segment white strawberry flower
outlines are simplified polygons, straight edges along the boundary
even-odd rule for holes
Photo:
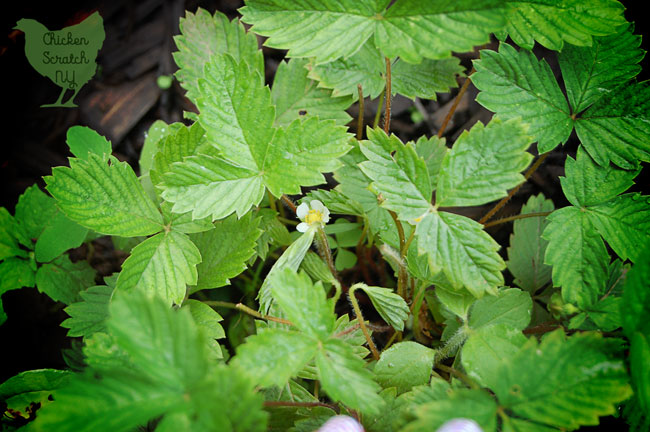
[[[315,432],[364,432],[363,426],[353,418],[348,416],[342,415],[339,415],[332,417]]]
[[[436,432],[483,432],[483,430],[474,420],[463,418],[457,418],[449,421],[443,424]]]
[[[297,217],[302,221],[296,228],[298,232],[305,232],[311,228],[320,227],[324,226],[329,221],[330,217],[329,218],[330,212],[320,200],[312,200],[309,205],[304,202],[297,207],[296,212]]]

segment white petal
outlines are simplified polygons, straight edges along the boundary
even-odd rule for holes
[[[323,218],[323,220],[326,224],[329,220],[330,212],[328,208],[326,207],[324,207],[324,211],[322,212]]]
[[[303,220],[307,215],[309,211],[309,206],[305,203],[304,202],[298,206],[296,210],[296,214],[299,219]]]
[[[442,425],[436,432],[484,432],[480,427],[474,420],[461,418],[457,418],[449,421]]]
[[[361,424],[360,424],[353,418],[348,416],[342,415],[331,417],[328,421],[319,428],[317,432],[363,432],[364,430]]]
[[[304,222],[300,222],[296,227],[297,231],[305,233],[303,232],[305,232],[309,229],[310,225]]]
[[[312,209],[317,211],[323,214],[326,208],[322,202],[318,200],[312,200],[310,203]]]

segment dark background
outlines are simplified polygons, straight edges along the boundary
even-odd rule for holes
[[[176,67],[169,53],[176,50],[171,36],[178,33],[178,20],[186,10],[194,11],[200,6],[212,12],[218,10],[233,18],[243,2],[223,0],[204,1],[190,0],[147,0],[139,2],[119,1],[51,2],[5,1],[0,19],[0,67],[3,107],[0,146],[0,204],[13,213],[18,196],[34,182],[44,187],[42,176],[50,174],[53,166],[66,165],[69,154],[65,141],[65,133],[71,125],[89,125],[112,140],[115,155],[136,167],[145,132],[156,118],[169,122],[182,121],[182,110],[192,110],[192,104],[183,97],[183,91],[176,82],[169,91],[160,90],[155,83],[156,76],[172,74]],[[54,102],[61,89],[36,72],[28,63],[24,53],[24,35],[11,30],[19,18],[33,18],[54,31],[71,24],[98,9],[104,19],[106,38],[97,60],[100,68],[95,78],[85,85],[75,100],[80,108],[40,108],[41,104]],[[5,293],[2,298],[9,320],[0,327],[1,355],[0,382],[21,371],[40,368],[66,368],[60,351],[71,344],[60,324],[67,316],[60,305],[31,287]],[[515,214],[525,198],[532,193],[542,192],[559,206],[567,205],[559,187],[558,176],[563,174],[564,158],[575,151],[577,144],[574,136],[564,148],[558,148],[501,214]],[[391,129],[404,140],[431,133],[426,124],[415,126],[410,122],[409,102],[395,99],[396,114]],[[489,119],[489,113],[471,100],[459,109],[446,135],[451,139],[476,121]],[[111,250],[109,245],[99,243],[99,258],[92,263],[101,276],[117,271],[124,257]],[[647,14],[642,14],[643,2],[628,0],[622,2],[627,8],[626,19],[637,22],[636,33],[647,35]],[[271,82],[277,63],[283,58],[283,52],[265,49],[267,81]],[[440,96],[437,102],[423,102],[425,109],[434,114],[453,99],[454,93]],[[511,228],[507,223],[492,233],[505,248]],[[646,165],[633,190],[648,192],[648,169]],[[641,81],[650,78],[650,61],[647,56],[642,62]],[[484,214],[485,208],[467,210],[469,217]],[[464,55],[463,64],[469,68],[472,55]],[[643,48],[648,51],[648,41],[644,35]],[[469,96],[476,95],[476,90],[470,85]],[[548,54],[542,49],[535,49],[538,55]],[[368,123],[374,113],[366,111]],[[353,106],[350,114],[357,115]]]

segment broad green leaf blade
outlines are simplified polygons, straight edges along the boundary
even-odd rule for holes
[[[220,323],[223,319],[216,311],[206,304],[194,299],[189,299],[184,302],[183,307],[189,310],[196,325],[206,339],[207,345],[213,359],[219,359],[223,358],[223,354],[221,348],[216,340],[225,337],[225,331]]]
[[[434,212],[428,214],[418,224],[416,230],[416,236],[419,254],[427,254],[430,267],[434,274],[442,270],[452,285],[458,288],[463,286],[475,296],[480,297],[486,293],[496,293],[496,288],[504,283],[502,272],[506,265],[498,253],[499,245],[485,232],[480,224],[466,217],[446,212]]]
[[[502,2],[497,0],[463,0],[451,2],[424,2],[417,0],[401,0],[394,3],[376,24],[375,43],[387,57],[394,58],[398,56],[409,63],[420,63],[423,58],[436,59],[449,57],[452,51],[459,52],[473,51],[474,46],[488,43],[490,33],[500,29],[505,23]]]
[[[275,75],[271,95],[273,103],[276,108],[276,125],[283,126],[289,125],[293,121],[304,116],[317,116],[322,120],[334,120],[337,124],[346,125],[352,117],[344,111],[352,104],[353,99],[349,97],[337,97],[341,94],[334,94],[330,91],[319,87],[317,82],[312,79],[308,78],[308,71],[306,67],[308,63],[306,59],[293,58],[287,62],[280,62]]]
[[[434,363],[435,351],[418,343],[411,341],[405,341],[396,344],[381,353],[381,357],[375,366],[374,372],[377,380],[384,388],[396,387],[398,393],[403,393],[410,390],[413,386],[428,384]]]
[[[562,297],[566,302],[575,303],[580,309],[585,309],[594,304],[603,292],[607,278],[608,267],[610,259],[602,239],[594,227],[588,214],[575,207],[567,207],[556,211],[547,217],[550,222],[544,231],[543,238],[549,241],[546,252],[544,263],[553,267],[552,276],[554,286],[562,287]]]
[[[454,314],[461,318],[463,321],[467,321],[470,306],[477,300],[471,293],[464,289],[458,290],[445,288],[443,285],[436,285],[435,291],[435,295],[442,305]]]
[[[504,323],[500,323],[471,330],[467,339],[463,344],[461,357],[463,366],[469,377],[475,380],[484,387],[493,388],[498,386],[498,372],[501,365],[518,352],[527,340],[520,330],[515,329]]]
[[[47,262],[57,257],[67,250],[73,248],[80,246],[86,238],[89,231],[84,227],[71,220],[62,213],[58,211],[52,219],[48,221],[44,228],[35,245],[35,257],[38,262]]]
[[[530,322],[533,303],[529,293],[515,288],[507,288],[499,291],[496,296],[485,296],[477,300],[472,306],[470,310],[469,323],[470,328],[474,329],[499,324],[503,324],[513,329],[522,330],[526,328]]]
[[[65,309],[66,313],[71,317],[62,322],[61,326],[69,329],[67,335],[70,337],[86,337],[101,331],[106,331],[106,324],[109,314],[109,304],[113,294],[114,288],[103,285],[101,286],[93,286],[79,293],[83,301],[73,303]]]
[[[367,294],[376,310],[385,321],[394,328],[399,331],[404,330],[404,322],[408,317],[410,309],[402,297],[395,293],[392,289],[372,286],[368,286],[364,284],[360,284],[357,286]]]
[[[33,240],[37,239],[42,233],[45,225],[55,217],[58,211],[54,199],[47,195],[35,184],[26,189],[19,198],[15,210],[15,217],[11,217],[8,213],[2,218],[3,222],[2,225],[6,225],[9,232],[13,238],[18,239],[16,234],[21,230],[30,240],[28,247],[33,248]],[[2,209],[3,213],[7,210]]]
[[[326,206],[331,213],[363,216],[365,213],[362,205],[357,201],[348,197],[336,189],[327,190],[319,189],[309,192],[309,193],[303,202],[309,203],[312,200],[319,200]]]
[[[529,133],[537,139],[540,153],[549,151],[568,139],[573,126],[567,101],[558,84],[548,63],[544,60],[539,61],[532,52],[523,50],[519,51],[505,43],[501,43],[498,52],[482,49],[480,60],[473,61],[476,72],[471,77],[473,83],[481,91],[476,100],[489,110],[497,113],[504,121],[519,116],[524,123],[530,124]]]
[[[324,342],[332,334],[336,318],[332,309],[326,298],[324,289],[320,282],[314,284],[305,272],[298,273],[290,268],[285,268],[272,274],[271,289],[273,297],[288,319],[300,330]]]
[[[127,291],[137,289],[152,295],[160,296],[168,303],[182,304],[186,294],[186,286],[197,284],[197,264],[202,261],[200,251],[185,234],[169,231],[171,232],[160,233],[146,240],[135,247],[124,263],[117,281],[117,289]]]
[[[565,45],[558,57],[567,91],[567,95],[573,112],[578,113],[582,112],[596,101],[620,85],[635,77],[641,70],[639,63],[644,55],[644,51],[640,49],[641,37],[633,34],[634,24],[628,23],[617,28],[615,33],[608,36],[594,38],[593,46],[577,46],[569,44]]]
[[[368,128],[367,133],[369,140],[360,143],[361,150],[368,160],[358,165],[364,173],[373,180],[372,186],[384,199],[382,206],[397,213],[401,220],[414,220],[422,217],[431,207],[430,202],[433,190],[429,180],[429,174],[424,160],[418,156],[412,143],[403,144],[395,135],[388,136],[381,130]]]
[[[246,62],[226,54],[213,56],[206,65],[204,75],[199,81],[199,89],[200,95],[196,102],[200,112],[199,121],[211,143],[219,149],[221,156],[239,166],[251,170],[258,170],[263,166],[266,151],[273,136],[275,112],[271,99],[271,92],[264,84],[258,71],[251,69]]]
[[[650,83],[646,81],[638,83],[632,83],[622,86],[602,97],[575,120],[575,128],[581,143],[599,165],[605,165],[611,162],[625,169],[635,169],[640,161],[650,161],[650,122],[648,118],[650,114]]]
[[[35,267],[30,261],[15,257],[11,257],[0,262],[0,295],[1,295],[10,290],[19,289],[23,287],[34,287],[35,283]]]
[[[471,206],[483,204],[506,196],[507,190],[516,186],[525,180],[521,173],[529,164],[533,156],[525,151],[533,141],[528,135],[525,127],[517,118],[504,122],[494,117],[486,127],[479,121],[468,132],[463,132],[445,158],[442,163],[438,180],[436,202],[440,206]]]
[[[458,87],[456,78],[460,76],[464,76],[463,72],[464,68],[460,64],[460,60],[455,57],[436,60],[424,59],[420,64],[412,64],[399,60],[391,67],[391,86],[393,94],[399,94],[407,97],[411,99],[419,98],[437,100],[437,92],[444,93],[448,93],[450,89]]]
[[[598,333],[580,333],[567,338],[560,329],[546,336],[540,344],[533,338],[515,355],[506,360],[500,369],[493,390],[496,394],[501,406],[518,417],[537,423],[568,429],[575,429],[582,425],[597,425],[599,416],[614,414],[618,403],[628,398],[632,393],[628,383],[627,373],[623,362],[617,359],[615,352],[620,350],[619,342],[605,339]]]
[[[314,230],[309,230],[304,233],[288,247],[275,263],[269,272],[260,289],[257,297],[260,303],[260,310],[263,314],[267,314],[273,302],[272,289],[276,273],[282,273],[283,269],[288,268],[296,272],[313,243],[315,232]]]
[[[204,154],[186,158],[183,162],[174,163],[170,171],[164,176],[162,197],[166,200],[174,203],[172,211],[178,213],[192,212],[194,220],[210,216],[213,219],[222,219],[233,213],[240,217],[246,214],[252,206],[259,204],[263,197],[265,189],[260,173],[234,165],[220,158]]]
[[[233,366],[240,369],[250,376],[256,385],[263,387],[277,386],[281,387],[287,384],[288,380],[298,374],[310,360],[312,360],[318,351],[318,340],[302,333],[280,329],[268,329],[259,334],[248,337],[245,343],[237,347],[237,353],[232,362]]]
[[[79,293],[90,286],[94,285],[95,270],[85,261],[71,262],[67,255],[62,255],[51,262],[45,264],[39,268],[36,274],[36,284],[39,291],[46,294],[55,301],[60,301],[68,305],[81,300]]]
[[[630,360],[631,376],[635,391],[635,395],[638,399],[643,411],[647,416],[650,412],[650,337],[647,333],[635,332],[632,336],[630,342],[631,346],[630,351]]]
[[[623,319],[623,328],[627,336],[631,339],[634,332],[640,331],[646,335],[650,335],[650,324],[646,318],[650,312],[650,264],[647,260],[638,262],[627,272],[623,293],[623,305],[621,310]],[[650,244],[642,248],[646,256],[650,249]]]
[[[210,217],[193,220],[191,212],[179,214],[180,213],[172,213],[173,204],[163,201],[160,206],[163,216],[165,225],[168,226],[171,231],[187,234],[199,233],[211,230],[214,226]]]
[[[336,339],[331,339],[323,344],[323,348],[316,357],[319,378],[323,389],[330,398],[362,413],[372,415],[380,412],[384,401],[378,394],[381,388],[377,383],[372,380],[372,374],[364,366],[364,362],[354,354],[351,347],[343,341]]]
[[[650,197],[635,193],[631,193],[619,196],[608,202],[590,207],[587,210],[590,222],[603,237],[621,259],[635,262],[639,260],[646,260],[650,257],[642,255],[643,250],[640,246],[650,243]]]
[[[445,157],[449,150],[444,142],[446,142],[444,138],[441,139],[434,135],[428,139],[424,136],[419,138],[416,143],[416,152],[425,162],[429,175],[430,183],[433,188],[437,187],[440,171]]]
[[[545,216],[516,219],[513,225],[513,233],[510,237],[510,245],[507,250],[508,254],[508,260],[506,264],[511,274],[515,277],[514,282],[521,288],[533,294],[551,280],[551,267],[544,264],[544,258],[548,241],[542,238],[542,234],[549,222]],[[531,196],[521,210],[521,214],[548,212],[554,210],[553,201],[546,199],[542,193],[538,195]]]
[[[565,41],[575,45],[584,46],[592,46],[592,36],[599,36],[611,34],[617,26],[625,23],[623,12],[624,8],[622,4],[615,0],[596,0],[586,3],[580,0],[508,0],[506,33],[520,46],[532,50],[535,41],[552,50],[561,51]]]
[[[53,175],[45,178],[47,189],[56,200],[59,208],[71,219],[79,224],[102,234],[123,236],[127,237],[149,235],[162,230],[162,216],[144,191],[131,167],[125,162],[120,162],[114,157],[105,155],[101,157],[89,152],[87,160],[70,159],[70,167],[55,167],[52,171]]]
[[[88,160],[88,154],[91,153],[101,157],[112,154],[112,147],[111,142],[107,140],[104,136],[100,135],[95,131],[87,127],[79,126],[74,126],[68,129],[66,137],[66,142],[70,150],[74,156],[82,160]]]
[[[273,0],[269,1],[253,0],[247,2],[246,6],[240,9],[243,21],[253,26],[251,31],[270,38],[264,44],[277,49],[289,49],[289,57],[316,57],[319,63],[329,62],[341,57],[348,57],[356,52],[373,33],[376,23],[374,16],[382,12],[388,4],[387,0],[353,0],[312,2],[308,0]]]
[[[640,169],[624,170],[610,165],[600,166],[579,146],[575,160],[569,156],[565,162],[565,177],[560,177],[563,192],[571,204],[577,207],[590,206],[604,203],[615,198],[634,184],[633,179],[639,174]]]
[[[144,143],[141,151],[139,160],[140,176],[142,177],[148,175],[153,166],[154,158],[158,152],[162,149],[165,138],[171,134],[175,133],[179,129],[185,127],[180,123],[176,123],[168,124],[161,120],[156,120],[149,128],[145,135]]]
[[[216,222],[213,229],[201,233],[190,235],[191,239],[198,249],[202,258],[201,263],[197,265],[198,281],[195,287],[190,288],[191,293],[202,289],[217,288],[230,284],[230,279],[240,274],[247,268],[246,263],[255,253],[256,242],[262,231],[258,229],[260,218],[253,218],[250,213],[239,219],[233,215],[223,220]]]
[[[22,416],[29,417],[29,410],[33,410],[32,403],[36,404],[40,407],[50,403],[48,399],[55,393],[57,389],[66,385],[74,374],[69,371],[50,369],[39,369],[22,372],[8,379],[0,385],[0,400],[5,403],[5,412],[10,409],[18,412],[18,417]]]
[[[181,34],[174,37],[175,43],[179,50],[173,53],[174,59],[179,68],[175,75],[181,84],[187,91],[187,97],[195,103],[200,94],[199,87],[199,81],[204,75],[204,67],[213,55],[229,54],[238,62],[245,61],[256,71],[260,74],[257,79],[263,81],[264,71],[264,63],[262,53],[258,48],[257,38],[251,33],[247,33],[243,25],[237,19],[230,21],[222,12],[216,12],[213,17],[204,9],[198,8],[195,15],[188,11],[185,17],[180,19]]]

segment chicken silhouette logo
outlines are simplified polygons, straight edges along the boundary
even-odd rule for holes
[[[43,107],[76,107],[74,99],[83,85],[87,83],[95,74],[97,67],[95,60],[98,52],[104,42],[105,34],[102,18],[98,12],[95,12],[80,23],[55,31],[48,30],[45,26],[32,19],[20,19],[14,29],[22,31],[25,35],[25,54],[30,65],[40,74],[48,78],[62,89],[57,101],[51,104],[40,105]],[[66,102],[62,103],[63,98],[67,90],[72,90],[73,94]]]

